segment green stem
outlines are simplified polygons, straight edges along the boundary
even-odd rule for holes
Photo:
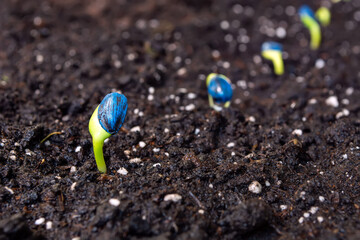
[[[89,123],[89,129],[90,133],[92,136],[93,143],[93,147],[95,158],[99,172],[106,173],[106,166],[103,155],[103,146],[105,139],[106,139],[111,136],[111,134],[105,131],[101,126],[99,122],[98,115],[98,107],[97,107],[91,117]]]
[[[230,107],[231,101],[227,101],[224,105],[225,109],[226,108]]]
[[[208,95],[209,101],[209,106],[212,107],[214,106],[214,102],[212,97],[209,93]]]
[[[303,23],[309,30],[311,39],[310,46],[313,50],[315,50],[319,48],[321,41],[321,30],[320,26],[317,21],[313,19],[314,18],[307,16],[305,16],[301,18]]]
[[[96,163],[99,171],[103,173],[106,173],[107,170],[103,155],[103,147],[104,141],[102,140],[98,140],[93,138],[93,147]]]
[[[274,74],[281,75],[284,73],[284,65],[281,52],[278,52],[272,59],[274,67],[274,71],[276,73]]]
[[[315,23],[311,25],[309,29],[311,37],[311,48],[314,50],[318,49],[320,45],[321,41],[321,31],[320,27],[318,23]]]

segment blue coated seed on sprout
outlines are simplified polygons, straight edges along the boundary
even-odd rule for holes
[[[208,75],[206,83],[207,85],[208,90],[209,102],[210,107],[214,108],[215,110],[220,111],[222,108],[214,104],[214,102],[218,104],[224,104],[224,107],[227,108],[230,106],[230,102],[232,98],[233,94],[233,92],[230,80],[225,76],[221,74],[217,74],[213,73]]]
[[[127,99],[124,95],[117,93],[112,93],[105,96],[105,97],[99,105],[98,116],[100,124],[108,133],[113,134],[117,133],[120,129],[124,121],[126,115],[127,109]]]
[[[127,111],[127,98],[123,94],[115,93],[110,93],[104,98],[95,110],[92,115],[89,122],[89,130],[92,137],[93,142],[93,146],[95,158],[99,171],[106,174],[106,166],[103,155],[103,147],[104,141],[112,135],[118,132],[123,124]]]
[[[299,8],[298,12],[300,16],[300,18],[305,27],[308,28],[310,35],[311,39],[310,40],[310,47],[314,50],[318,49],[320,45],[321,41],[321,30],[319,22],[315,19],[315,14],[311,8],[307,5],[303,5]]]
[[[282,57],[282,45],[276,42],[274,42],[268,41],[270,42],[265,42],[262,44],[261,51],[262,56],[266,59],[272,61],[274,68],[274,70],[275,74],[280,75],[282,75],[284,72],[284,65]]]

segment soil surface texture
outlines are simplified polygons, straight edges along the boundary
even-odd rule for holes
[[[214,0],[87,0],[0,0],[0,239],[177,239],[181,240],[224,239],[360,239],[360,4],[360,0],[344,1],[335,4],[330,1],[260,0],[256,1]],[[90,116],[106,94],[117,91],[123,93],[128,98],[128,110],[122,131],[110,137],[103,146],[108,173],[100,174],[95,163],[88,123]],[[323,4],[331,9],[332,17],[330,25],[322,28],[322,44],[316,52],[309,47],[309,32],[300,21],[296,11],[305,2],[315,10]],[[234,94],[230,107],[218,113],[209,107],[205,79],[212,72],[224,74],[233,82]],[[272,64],[261,57],[261,44],[267,40],[282,43],[285,72],[282,76],[274,76]]]

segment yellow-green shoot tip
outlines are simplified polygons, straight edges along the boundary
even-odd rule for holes
[[[328,26],[330,24],[331,18],[331,13],[329,9],[325,7],[321,7],[315,12],[316,17],[323,27],[324,26]]]

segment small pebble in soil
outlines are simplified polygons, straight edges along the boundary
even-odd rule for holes
[[[194,134],[197,135],[200,133],[200,129],[196,128]]]
[[[122,65],[121,61],[117,60],[116,59],[113,63],[115,67],[115,68],[119,69]]]
[[[224,63],[223,61],[222,67],[226,69],[230,68],[230,63],[226,61]]]
[[[180,76],[184,76],[187,72],[186,68],[181,68],[177,71],[177,75]]]
[[[133,158],[128,161],[131,163],[141,163],[142,162],[140,158]]]
[[[345,99],[347,98],[343,99],[342,99],[341,103],[345,105],[349,105],[350,103],[349,99]]]
[[[74,191],[77,184],[77,182],[75,182],[71,185],[70,190],[73,191]]]
[[[153,101],[154,100],[154,96],[152,95],[148,95],[147,100],[149,101]]]
[[[327,98],[326,101],[326,105],[333,107],[335,107],[335,108],[339,106],[338,98],[335,96],[331,96]]]
[[[130,150],[125,150],[123,151],[126,156],[129,156],[131,152]]]
[[[80,152],[81,148],[81,146],[77,146],[75,150],[76,154],[78,152]]]
[[[42,63],[44,61],[44,57],[43,56],[39,54],[39,55],[36,56],[36,62],[38,63]]]
[[[311,207],[309,211],[311,214],[315,214],[318,210],[319,208],[315,206]]]
[[[40,225],[44,223],[45,222],[45,218],[40,218],[35,221],[35,225]]]
[[[51,221],[47,221],[46,224],[46,229],[48,230],[52,229],[53,223]]]
[[[317,100],[314,98],[311,99],[307,102],[312,105],[317,103]]]
[[[188,93],[187,97],[189,98],[187,99],[194,99],[198,96],[194,93]]]
[[[350,87],[348,88],[347,88],[345,92],[347,96],[348,95],[349,96],[353,94],[354,90],[354,88]]]
[[[140,132],[140,126],[136,126],[134,127],[133,127],[129,130],[132,132]]]
[[[160,163],[157,163],[153,164],[153,167],[155,167],[159,166],[160,168],[161,164]]]
[[[301,76],[297,76],[299,77],[296,77],[296,81],[297,83],[301,83],[304,82],[305,78]]]
[[[301,225],[304,221],[304,217],[300,217],[298,221]]]
[[[253,62],[258,65],[259,64],[262,62],[262,58],[258,55],[254,55],[256,56],[253,56]]]
[[[153,152],[156,153],[160,152],[160,148],[153,148]]]
[[[325,219],[321,216],[318,216],[317,219],[319,223],[322,223],[324,220]]]
[[[203,209],[198,210],[198,213],[203,215],[205,212]]]
[[[169,133],[169,129],[167,128],[165,128],[164,131],[164,133]]]
[[[120,204],[120,200],[114,198],[110,198],[112,199],[109,199],[109,203],[113,206],[118,207]]]
[[[77,170],[75,166],[71,166],[70,171],[70,173],[75,173]]]
[[[193,111],[195,109],[195,105],[194,104],[190,104],[186,106],[185,109],[187,111]]]
[[[239,4],[235,4],[232,8],[233,12],[236,14],[241,14],[243,11],[243,6]]]
[[[217,50],[213,50],[211,53],[213,58],[216,59],[220,57],[220,52]]]
[[[33,23],[34,25],[38,27],[42,25],[43,23],[43,21],[41,17],[37,16],[35,18],[34,16]]]
[[[261,184],[257,181],[254,181],[249,185],[248,190],[251,192],[257,194],[261,193],[262,189],[262,188]]]
[[[154,94],[155,92],[155,88],[153,87],[149,87],[148,91],[149,91],[150,94]]]
[[[117,172],[122,175],[127,175],[128,173],[128,172],[125,168],[121,167],[123,168],[120,168]]]
[[[235,143],[231,142],[226,145],[228,146],[226,147],[231,148],[235,146]]]
[[[306,192],[302,191],[301,193],[300,191],[300,199],[301,197],[304,201],[305,199]]]
[[[178,194],[167,194],[166,196],[165,194],[164,201],[170,201],[177,202],[181,200],[182,198],[182,196]]]
[[[251,116],[249,116],[246,120],[249,122],[255,122],[256,121],[255,117]]]
[[[306,218],[308,218],[310,215],[310,213],[306,212],[302,215]]]
[[[31,156],[32,154],[30,150],[29,149],[25,149],[25,153],[27,156]]]
[[[271,185],[269,181],[265,181],[265,186],[269,187]]]
[[[279,26],[276,30],[276,35],[277,37],[283,39],[281,38],[285,38],[287,33],[285,29],[286,28],[280,27]]]
[[[303,133],[304,132],[300,129],[297,129],[293,130],[292,134],[294,135],[301,136]]]
[[[324,68],[325,64],[325,61],[322,59],[317,59],[315,65],[315,66],[317,69],[321,69]]]
[[[336,115],[336,119],[339,119],[343,117],[349,116],[350,113],[348,109],[343,109],[342,111],[337,113]]]
[[[289,207],[286,205],[280,205],[281,212],[282,211],[283,211],[287,209]]]
[[[64,115],[66,116],[62,117],[62,121],[65,122],[69,121],[70,120],[70,116],[68,115]]]
[[[11,160],[15,161],[16,160],[16,156],[15,155],[11,155],[10,158]]]
[[[214,185],[213,187],[213,184],[210,183],[209,186],[209,188],[213,189]]]
[[[222,21],[221,21],[220,25],[221,29],[226,30],[227,30],[230,26],[229,22],[225,20],[224,20]]]
[[[139,147],[142,148],[144,148],[146,145],[146,143],[142,141],[139,142]]]
[[[347,158],[348,160],[348,155],[347,154],[343,154],[342,157],[342,158],[346,160]]]
[[[5,186],[4,188],[9,192],[11,192],[9,193],[13,195],[14,193],[14,191],[10,188]]]

